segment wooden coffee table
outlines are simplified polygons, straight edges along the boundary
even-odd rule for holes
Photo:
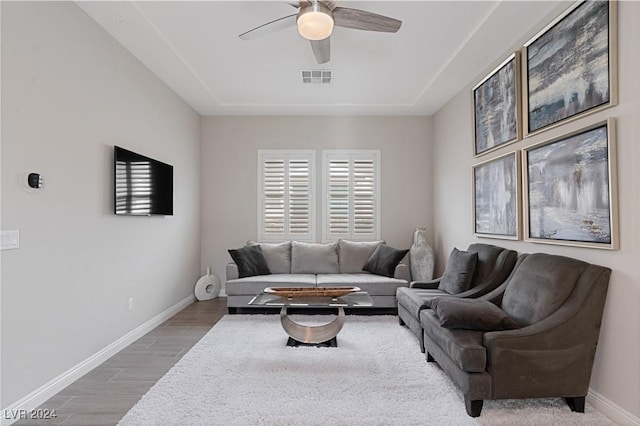
[[[374,303],[367,292],[356,292],[336,297],[330,296],[284,296],[276,294],[262,292],[254,297],[248,304],[252,305],[270,307],[281,307],[280,316],[282,327],[289,336],[287,346],[318,346],[337,347],[337,335],[343,327],[345,319],[344,307],[373,307]],[[311,310],[338,309],[337,317],[331,322],[320,325],[305,325],[294,322],[289,316],[287,308],[296,308],[302,310]]]

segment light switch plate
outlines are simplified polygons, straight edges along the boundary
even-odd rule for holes
[[[19,240],[19,230],[9,230],[7,231],[1,231],[1,240],[0,249],[3,250],[17,249],[20,247]]]

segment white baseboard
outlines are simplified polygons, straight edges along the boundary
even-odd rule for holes
[[[627,426],[640,425],[640,418],[635,416],[610,400],[592,389],[590,389],[586,398],[586,402],[599,412],[606,416],[615,423],[621,426]]]
[[[19,400],[7,408],[2,409],[1,426],[10,425],[19,420],[31,410],[36,408],[66,387],[144,335],[195,301],[195,297],[191,295],[151,319],[107,346],[73,367]]]

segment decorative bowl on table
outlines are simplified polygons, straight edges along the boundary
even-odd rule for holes
[[[360,287],[351,286],[347,287],[336,287],[316,288],[294,287],[268,287],[264,289],[264,293],[277,295],[283,297],[306,297],[315,296],[338,297],[361,291]]]

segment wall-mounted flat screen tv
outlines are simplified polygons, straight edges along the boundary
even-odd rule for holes
[[[114,209],[116,215],[140,215],[144,216],[155,215],[173,215],[173,166],[136,153],[117,146],[114,146]]]

